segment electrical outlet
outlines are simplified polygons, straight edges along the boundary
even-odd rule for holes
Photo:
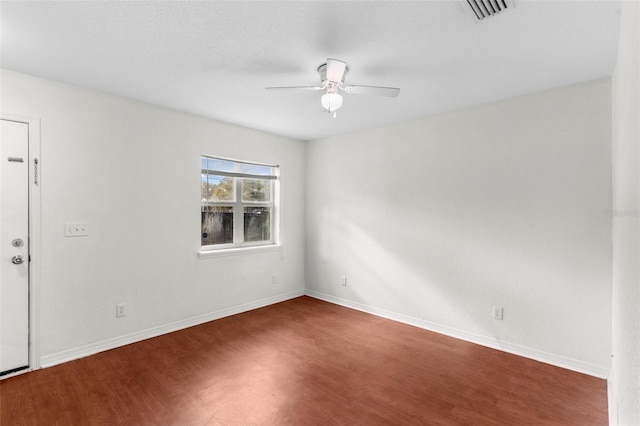
[[[493,319],[498,320],[503,320],[504,318],[504,311],[503,307],[499,307],[493,306]]]
[[[126,304],[122,303],[116,305],[116,317],[122,317],[126,316]]]
[[[277,283],[277,277],[276,275],[272,275],[272,279],[271,281],[273,285],[276,285]]]
[[[347,278],[346,276],[342,276],[341,279],[341,285],[343,286],[347,286]]]

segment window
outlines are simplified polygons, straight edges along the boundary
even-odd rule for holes
[[[205,250],[265,245],[277,244],[277,199],[279,166],[252,163],[204,156],[201,159],[201,246]]]

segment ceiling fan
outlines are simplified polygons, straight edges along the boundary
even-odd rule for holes
[[[397,97],[401,89],[390,87],[371,86],[355,85],[345,85],[345,77],[348,71],[347,63],[334,59],[327,59],[326,63],[319,66],[318,71],[320,78],[320,86],[265,87],[266,90],[299,90],[326,91],[321,99],[321,103],[326,112],[336,117],[336,110],[342,106],[343,99],[339,92],[342,91],[349,94],[362,95],[370,95],[392,97]]]

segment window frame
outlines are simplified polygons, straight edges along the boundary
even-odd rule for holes
[[[202,154],[200,158],[201,170],[201,217],[204,206],[231,207],[233,212],[233,242],[229,243],[202,245],[202,218],[200,229],[200,251],[202,255],[225,252],[237,253],[244,252],[257,252],[280,245],[280,228],[279,224],[280,212],[280,166],[272,164],[213,156]],[[245,241],[245,231],[244,227],[245,209],[252,207],[266,207],[270,208],[269,239],[257,241]],[[225,176],[233,179],[233,200],[211,201],[202,198],[203,177],[206,175]],[[270,201],[243,201],[243,187],[245,179],[258,179],[270,181]],[[234,166],[234,172],[203,168],[202,161],[206,160],[220,160],[226,162],[232,162]],[[243,165],[268,167],[272,169],[272,174],[268,175],[253,174],[241,171]]]

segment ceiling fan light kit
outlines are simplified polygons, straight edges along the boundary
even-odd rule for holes
[[[343,91],[350,94],[361,95],[368,95],[392,97],[399,96],[400,88],[389,87],[352,85],[346,86],[344,82],[348,69],[347,64],[342,61],[328,58],[326,63],[318,67],[318,71],[320,78],[320,86],[269,87],[265,90],[312,90],[317,91],[321,90],[325,92],[321,98],[321,104],[325,111],[336,117],[336,110],[342,106],[343,98],[338,92]]]
[[[321,103],[324,109],[329,113],[333,113],[342,106],[343,100],[342,96],[337,93],[325,93],[321,98]]]

